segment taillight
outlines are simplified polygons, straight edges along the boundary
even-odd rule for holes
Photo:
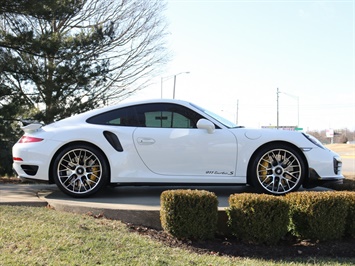
[[[13,161],[23,161],[23,159],[19,157],[13,157]]]
[[[42,138],[38,138],[29,136],[22,136],[19,141],[19,143],[28,143],[39,142],[43,140]]]

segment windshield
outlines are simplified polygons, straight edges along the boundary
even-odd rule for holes
[[[233,128],[238,127],[236,124],[214,113],[198,106],[194,104],[190,103],[191,105],[204,113],[208,116],[219,122],[225,126],[229,128]]]

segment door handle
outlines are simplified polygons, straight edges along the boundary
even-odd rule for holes
[[[155,143],[155,140],[151,138],[137,138],[137,140],[138,144],[145,145],[151,145]]]

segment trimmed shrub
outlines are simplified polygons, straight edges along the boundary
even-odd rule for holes
[[[283,198],[264,194],[250,194],[244,193],[242,194],[234,194],[229,197],[229,207],[226,211],[228,216],[228,224],[232,234],[241,240],[256,243],[276,244],[281,238],[287,234],[289,221],[289,208],[287,203]]]
[[[348,202],[346,201],[341,193],[333,192],[296,192],[285,195],[290,205],[290,219],[291,217],[290,229],[291,233],[297,237],[324,240],[339,239],[344,235],[346,222],[348,211]]]
[[[200,190],[191,190],[174,190],[164,191],[161,195],[161,207],[160,216],[162,228],[167,232],[178,238],[209,239],[213,238],[217,230],[218,210],[218,201],[216,195],[211,192]]]
[[[337,192],[343,196],[345,201],[347,201],[348,205],[348,213],[346,221],[345,231],[345,235],[355,238],[355,192]]]

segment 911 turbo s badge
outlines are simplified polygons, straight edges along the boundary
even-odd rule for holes
[[[206,174],[209,175],[234,175],[234,171],[206,171]]]

